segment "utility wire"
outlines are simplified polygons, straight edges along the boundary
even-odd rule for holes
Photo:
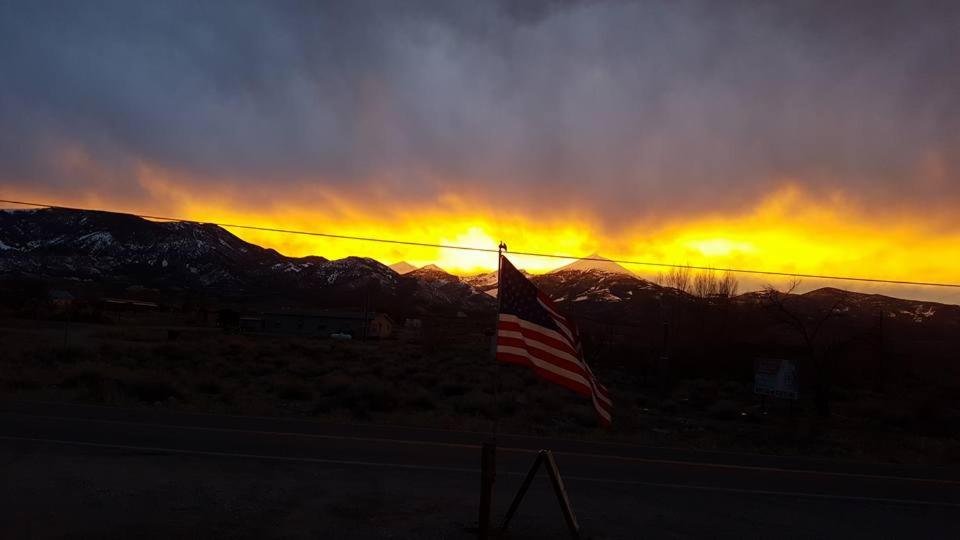
[[[215,225],[220,227],[320,237],[336,239],[373,242],[400,245],[490,253],[498,253],[498,249],[400,240],[357,236],[239,224],[200,221],[180,218],[121,212],[55,205],[23,201],[0,199],[0,203],[4,203],[35,207],[75,211],[96,212],[131,215],[145,219],[206,225]],[[509,254],[535,257],[572,260],[570,259],[655,267],[726,272],[744,274],[775,276],[887,284],[952,288],[960,288],[960,284],[859,277],[826,275],[750,269],[714,267],[592,257],[584,257],[520,251],[510,251]]]

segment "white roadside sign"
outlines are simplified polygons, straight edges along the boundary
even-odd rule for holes
[[[793,361],[782,359],[756,359],[755,363],[754,378],[754,393],[761,395],[796,400],[799,393],[799,386],[796,374],[796,366]]]

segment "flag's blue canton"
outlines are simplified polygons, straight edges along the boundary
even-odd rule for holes
[[[500,313],[515,315],[519,318],[556,331],[560,331],[549,314],[538,301],[538,289],[505,258],[501,258],[501,268],[500,285],[498,292],[500,307]]]

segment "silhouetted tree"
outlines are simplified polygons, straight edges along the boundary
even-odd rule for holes
[[[692,274],[690,269],[685,267],[671,267],[668,271],[659,273],[657,279],[657,283],[663,286],[673,288],[683,293],[690,294],[692,287]]]
[[[716,297],[729,298],[736,295],[739,288],[739,281],[729,272],[720,273],[714,270],[698,271],[693,277],[692,282],[692,290],[694,295],[700,298],[712,298]]]
[[[801,362],[797,369],[812,368],[814,381],[815,403],[819,414],[825,416],[829,414],[829,399],[830,383],[829,370],[824,360],[823,347],[820,338],[827,322],[840,314],[847,299],[846,294],[841,294],[827,307],[817,306],[810,302],[803,302],[803,296],[794,293],[801,283],[799,280],[793,280],[785,291],[779,291],[770,284],[763,288],[762,295],[763,301],[783,323],[794,330],[801,339],[806,350],[809,362]]]

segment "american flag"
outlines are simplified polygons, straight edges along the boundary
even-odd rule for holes
[[[584,359],[578,330],[571,320],[560,314],[552,300],[542,292],[508,261],[501,255],[498,290],[499,313],[496,346],[496,360],[528,366],[534,370],[540,377],[591,398],[601,424],[607,426],[611,421],[612,402],[607,389],[598,382]]]

